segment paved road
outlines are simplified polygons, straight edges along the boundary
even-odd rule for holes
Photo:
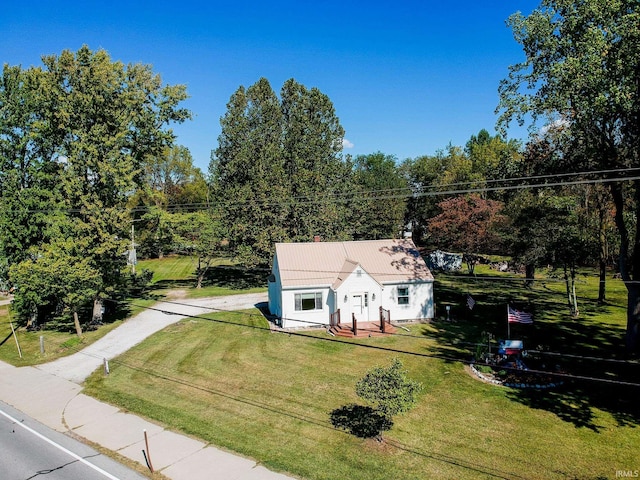
[[[39,369],[79,384],[83,382],[91,373],[102,365],[105,358],[109,360],[125,352],[142,341],[149,336],[189,315],[199,315],[217,310],[240,310],[253,308],[258,304],[267,302],[268,298],[267,293],[224,296],[223,297],[200,299],[180,300],[159,303],[130,319],[88,347],[77,353],[46,364],[38,366]]]
[[[1,478],[8,480],[26,480],[40,478],[51,480],[117,480],[121,479],[144,480],[144,477],[70,437],[48,428],[20,412],[0,402],[0,464]]]

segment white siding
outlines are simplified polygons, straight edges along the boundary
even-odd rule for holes
[[[274,282],[268,281],[268,307],[271,314],[277,317],[282,317],[282,302],[281,289],[282,291],[281,277],[279,271],[277,256],[274,256],[274,260],[272,270],[272,274],[274,278]]]
[[[350,324],[352,320],[352,313],[356,313],[357,320],[362,321],[377,321],[379,318],[379,309],[382,299],[382,290],[380,285],[365,271],[361,267],[357,267],[350,275],[337,289],[336,293],[337,305],[341,312],[341,324]],[[353,305],[353,296],[357,294],[362,295],[367,295],[367,302],[366,311],[362,313],[354,312]],[[361,276],[358,276],[358,270],[361,270]]]
[[[383,308],[389,309],[392,323],[396,321],[433,318],[434,314],[433,305],[433,282],[425,282],[423,283],[409,283],[385,284],[383,298]],[[409,305],[398,305],[398,287],[408,287],[409,291]]]
[[[321,286],[316,288],[312,287],[301,289],[294,289],[282,290],[282,325],[284,328],[297,327],[309,327],[329,324],[330,313],[329,306],[331,289],[327,286],[323,287]],[[316,292],[322,292],[322,310],[295,310],[295,294],[300,293],[313,293]]]

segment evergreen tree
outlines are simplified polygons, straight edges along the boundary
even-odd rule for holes
[[[221,121],[222,131],[219,137],[219,145],[210,166],[218,208],[222,211],[223,226],[228,236],[231,251],[242,262],[247,265],[267,264],[271,258],[273,243],[287,238],[284,222],[286,211],[287,190],[284,181],[282,146],[282,115],[279,102],[268,81],[263,78],[246,90],[242,86],[235,92],[227,106],[227,112]]]
[[[348,223],[348,209],[343,195],[350,192],[350,165],[339,157],[342,146],[343,131],[328,97],[315,88],[310,90],[291,79],[282,88],[282,101],[278,100],[267,80],[263,78],[247,89],[240,87],[232,96],[227,106],[227,112],[221,121],[222,131],[210,167],[218,206],[221,210],[222,222],[229,239],[231,252],[243,263],[249,265],[266,265],[271,260],[273,243],[286,240],[309,241],[317,234],[326,239],[349,238]]]
[[[283,118],[283,154],[285,161],[284,166],[290,203],[287,225],[288,237],[294,241],[311,241],[317,234],[326,240],[347,239],[350,235],[348,224],[349,209],[343,198],[351,190],[349,168],[340,155],[344,133],[330,99],[316,88],[308,89],[291,78],[283,86],[281,94]]]

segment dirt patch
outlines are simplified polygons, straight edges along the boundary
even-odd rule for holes
[[[175,290],[170,290],[165,294],[167,299],[183,299],[187,297],[187,290],[181,289],[173,289]]]

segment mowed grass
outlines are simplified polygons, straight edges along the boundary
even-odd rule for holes
[[[266,290],[267,272],[257,269],[248,270],[236,266],[231,260],[224,258],[215,259],[205,279],[203,288],[196,289],[196,270],[198,265],[197,258],[171,255],[162,259],[142,260],[138,262],[137,270],[147,269],[153,272],[150,290],[143,293],[142,298],[129,299],[129,303],[123,304],[117,312],[113,312],[104,325],[95,330],[84,332],[82,338],[77,337],[70,318],[68,328],[45,329],[38,331],[27,331],[24,327],[18,328],[15,322],[16,332],[22,355],[21,359],[14,339],[10,337],[0,348],[0,361],[4,361],[16,366],[33,365],[52,361],[58,358],[75,353],[94,342],[122,323],[126,318],[131,317],[169,295],[185,298],[197,298],[246,293],[262,292]],[[0,305],[0,342],[11,333],[9,321],[9,305]],[[40,348],[40,336],[44,337],[44,354]],[[8,298],[0,295],[0,299]]]
[[[524,289],[521,283],[498,283],[494,280],[471,281],[460,275],[439,275],[435,286],[440,318],[430,324],[417,324],[395,336],[347,342],[326,336],[321,330],[301,335],[269,332],[267,323],[258,311],[219,314],[185,320],[158,333],[111,363],[111,374],[107,377],[96,371],[86,383],[86,392],[130,411],[152,418],[174,429],[254,459],[269,468],[309,479],[425,479],[429,478],[578,479],[616,478],[616,471],[640,469],[637,452],[640,447],[637,400],[640,390],[595,382],[568,380],[562,388],[552,391],[525,391],[489,385],[474,378],[457,358],[466,358],[482,331],[506,331],[506,300],[535,308],[535,325],[514,327],[515,333],[527,343],[574,354],[595,351],[608,358],[619,353],[625,322],[621,286],[610,281],[610,303],[599,307],[594,300],[593,279],[586,276],[580,285],[582,315],[577,321],[568,317],[562,284],[540,282],[532,289]],[[355,384],[372,366],[389,364],[394,357],[401,358],[411,377],[425,386],[414,409],[398,416],[382,442],[360,439],[332,427],[328,416],[333,409],[361,401],[354,393]],[[468,292],[479,302],[473,313],[465,312],[463,301]],[[452,321],[444,321],[440,311],[445,304],[454,305]],[[593,372],[604,373],[598,362]]]
[[[8,304],[0,307],[0,341],[7,339],[0,347],[0,360],[16,366],[23,366],[34,365],[52,361],[58,358],[72,354],[84,348],[102,337],[121,324],[121,320],[106,324],[95,330],[84,332],[82,338],[69,331],[48,330],[36,331],[28,331],[24,328],[16,328],[16,324],[14,324],[18,345],[16,345],[15,336],[8,337],[12,334],[10,322],[11,318]],[[42,352],[40,336],[43,340],[44,352]]]
[[[170,291],[179,290],[185,298],[197,298],[266,291],[267,279],[269,272],[262,269],[245,269],[235,265],[231,259],[225,258],[214,259],[205,276],[202,288],[196,290],[198,262],[197,257],[171,255],[160,259],[151,259],[138,261],[137,270],[146,269],[150,270],[154,273],[151,281],[153,293],[157,296],[165,295]]]

